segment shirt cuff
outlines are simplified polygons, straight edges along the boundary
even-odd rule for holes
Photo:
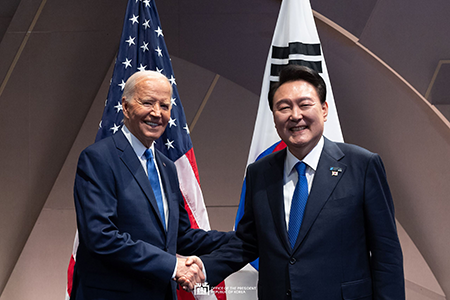
[[[176,260],[175,263],[174,271],[173,272],[172,279],[175,279],[177,268],[177,261],[179,260]]]

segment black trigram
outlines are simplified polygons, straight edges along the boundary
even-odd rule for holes
[[[272,46],[272,57],[271,72],[271,76],[278,77],[280,72],[283,67],[289,64],[295,64],[309,67],[319,73],[322,73],[322,61],[311,61],[303,59],[290,58],[291,55],[317,56],[321,56],[321,49],[320,44],[306,44],[299,42],[292,42],[286,47],[282,47]],[[276,63],[277,60],[288,60],[287,63]]]

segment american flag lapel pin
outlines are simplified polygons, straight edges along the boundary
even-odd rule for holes
[[[330,167],[331,175],[334,176],[338,176],[341,171],[342,173],[342,169],[338,167]]]

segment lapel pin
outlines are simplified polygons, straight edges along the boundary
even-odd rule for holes
[[[331,175],[334,176],[338,176],[339,173],[342,172],[342,169],[338,167],[330,167]]]

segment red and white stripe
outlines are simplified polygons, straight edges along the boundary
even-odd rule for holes
[[[210,230],[209,218],[208,217],[201,189],[196,161],[193,148],[191,148],[186,154],[175,161],[175,164],[177,169],[180,188],[185,201],[185,206],[190,218],[192,228],[198,228],[206,230]]]

